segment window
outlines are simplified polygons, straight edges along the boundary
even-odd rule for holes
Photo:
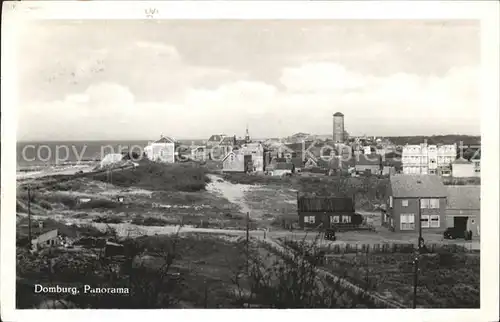
[[[402,206],[404,207],[408,207],[408,200],[402,200]]]
[[[46,244],[49,245],[50,245],[50,240],[47,240]]]
[[[430,199],[429,202],[429,208],[434,209],[439,209],[439,199]]]
[[[401,230],[414,230],[415,226],[414,221],[415,223],[414,214],[401,214],[400,216],[401,220],[400,227]]]
[[[345,223],[351,223],[351,216],[342,216],[342,222]]]
[[[315,223],[315,216],[305,216],[304,219],[304,223]]]
[[[421,199],[421,209],[424,209],[429,208],[429,203],[430,205],[429,199]]]
[[[393,206],[393,198],[391,195],[389,198],[389,207],[392,208]]]
[[[330,222],[333,223],[339,223],[340,221],[340,216],[330,216]]]
[[[471,224],[475,224],[475,220],[473,218],[471,221]]]
[[[427,228],[431,227],[429,225],[429,219],[430,219],[429,215],[421,215],[421,227],[423,228]]]
[[[440,219],[439,215],[431,215],[430,218],[430,226],[433,228],[439,228],[440,226]]]

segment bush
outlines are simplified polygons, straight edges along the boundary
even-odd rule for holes
[[[52,207],[50,203],[44,200],[41,200],[39,203],[39,205],[43,208],[47,210],[52,210]]]
[[[116,224],[121,223],[123,222],[122,218],[116,216],[112,216],[110,217],[98,217],[93,219],[93,222],[100,223],[109,223]]]
[[[110,200],[104,199],[94,199],[85,203],[81,203],[78,208],[81,209],[90,209],[94,208],[111,209],[117,208],[121,205],[118,203]]]
[[[133,219],[131,223],[136,225],[151,226],[163,226],[168,224],[169,222],[165,220],[160,218],[150,217],[145,218],[143,217],[137,217]]]
[[[60,194],[51,194],[46,197],[48,201],[55,203],[59,203],[71,209],[75,208],[77,206],[77,202],[76,198],[73,197],[68,195]]]
[[[206,174],[208,173],[206,169],[198,165],[189,163],[186,164],[182,163],[169,164],[159,163],[143,160],[137,168],[113,172],[112,183],[116,185],[129,187],[134,186],[152,190],[175,191],[185,191],[190,192],[204,190],[206,184],[210,181]],[[108,182],[108,177],[106,173],[95,174],[93,178],[100,181]]]

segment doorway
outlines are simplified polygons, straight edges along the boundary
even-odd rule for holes
[[[467,225],[468,217],[454,217],[454,228],[455,228],[460,231],[466,231],[467,229]]]

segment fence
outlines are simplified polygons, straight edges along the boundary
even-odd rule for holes
[[[343,244],[336,244],[320,245],[320,249],[327,254],[352,254],[363,253],[367,254],[369,253],[374,254],[401,253],[405,254],[414,253],[416,245],[409,243],[376,243],[366,244],[352,243],[354,244],[345,243]],[[426,244],[424,251],[426,253],[460,253],[473,252],[475,251],[470,243],[458,244],[440,244],[435,243],[431,244]],[[291,240],[285,238],[284,241],[287,246],[297,250],[300,246],[297,241]]]

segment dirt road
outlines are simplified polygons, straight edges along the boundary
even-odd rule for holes
[[[219,176],[211,174],[209,177],[212,181],[206,186],[207,191],[217,194],[222,196],[231,202],[239,206],[242,213],[249,213],[252,219],[257,219],[262,217],[262,213],[259,209],[251,208],[245,201],[245,193],[256,187],[250,185],[238,184],[234,184],[227,181],[223,179]]]

